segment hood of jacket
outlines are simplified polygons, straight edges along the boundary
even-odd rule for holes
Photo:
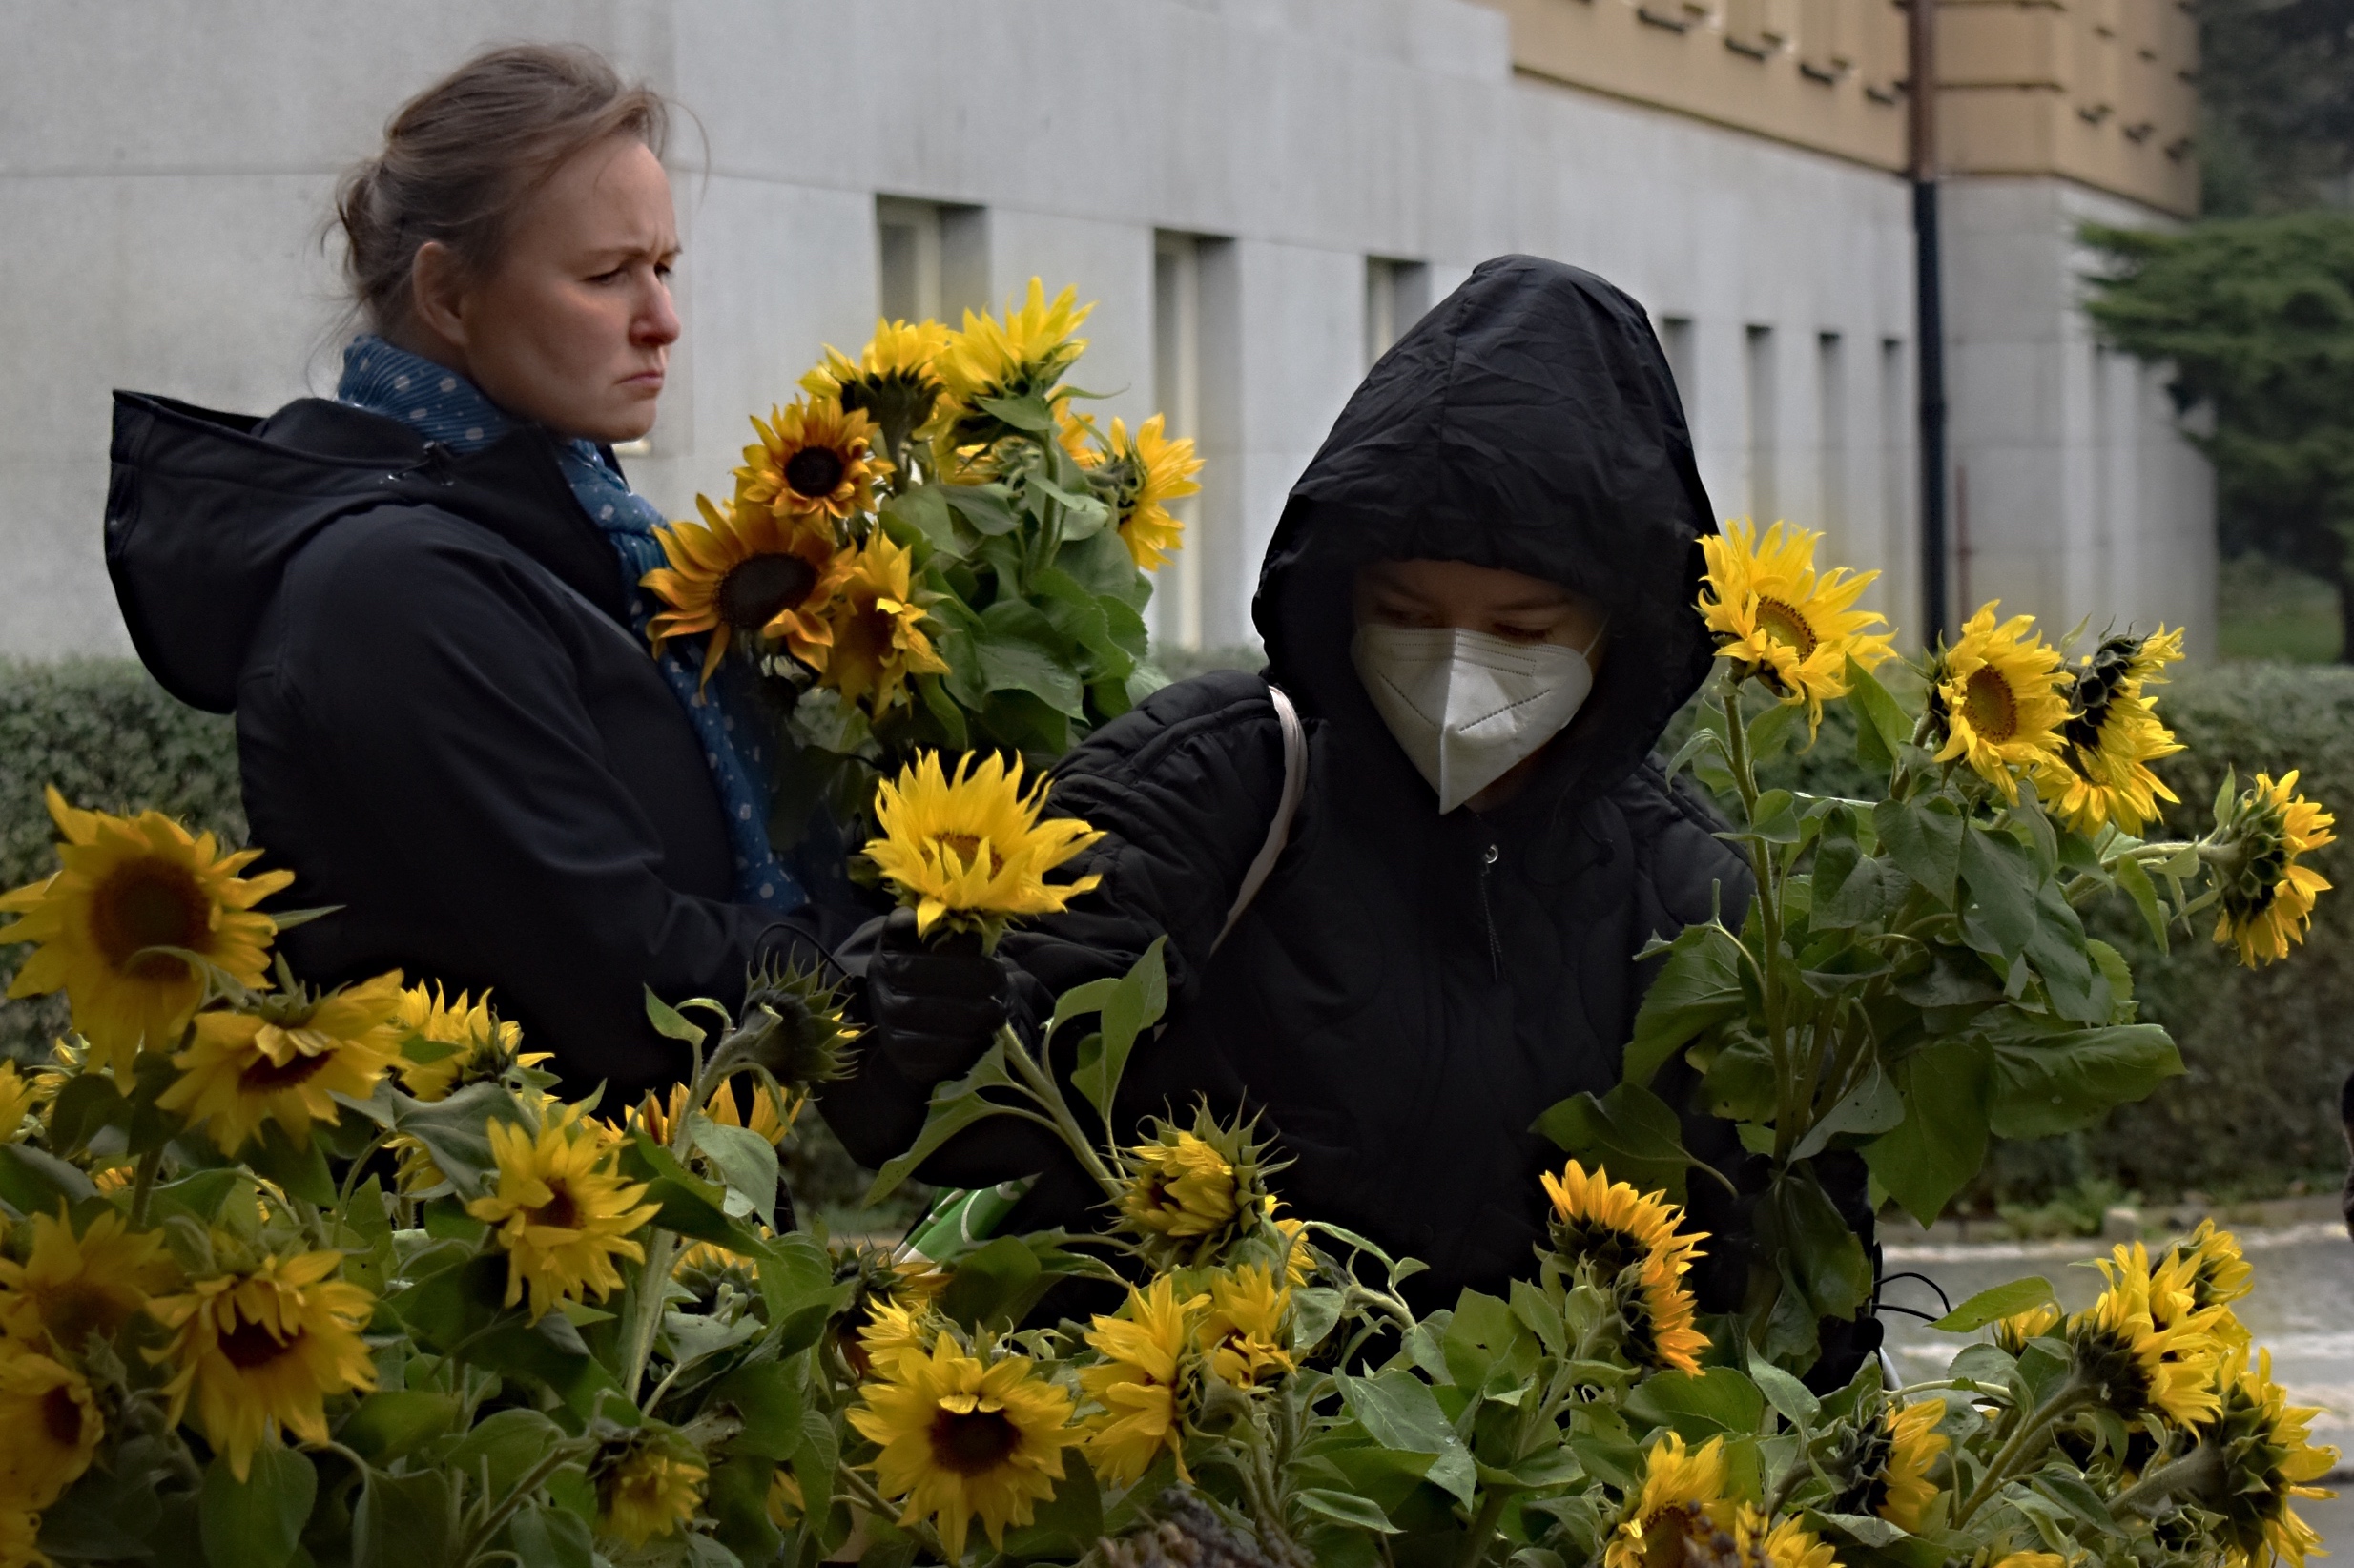
[[[1602,794],[1629,774],[1707,673],[1713,650],[1694,609],[1704,563],[1697,540],[1717,530],[1670,369],[1642,305],[1594,274],[1536,257],[1505,256],[1486,262],[1378,361],[1291,491],[1265,560],[1252,613],[1270,656],[1270,673],[1402,789],[1398,769],[1412,772],[1364,691],[1351,660],[1353,576],[1359,566],[1379,559],[1445,558],[1558,582],[1608,609],[1607,647],[1592,695],[1522,799],[1543,811]]]
[[[159,397],[115,393],[105,544],[107,565],[136,652],[161,685],[183,702],[214,712],[229,712],[256,632],[290,562],[323,528],[341,518],[382,506],[429,506],[484,526],[517,546],[600,609],[627,625],[627,609],[613,551],[580,509],[557,464],[553,439],[536,426],[520,425],[486,448],[465,456],[423,441],[399,422],[325,400],[301,399],[265,418],[216,412]]]

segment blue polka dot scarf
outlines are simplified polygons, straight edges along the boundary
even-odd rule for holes
[[[748,671],[733,661],[722,665],[707,690],[698,690],[699,658],[682,657],[679,641],[671,641],[656,661],[699,737],[725,813],[734,857],[737,900],[782,912],[804,905],[808,895],[772,849],[766,831],[770,801],[766,756],[774,740],[764,732]],[[466,379],[373,335],[361,335],[346,347],[337,396],[341,402],[402,421],[423,438],[465,455],[484,449],[515,424]],[[660,510],[634,491],[592,442],[558,438],[559,464],[576,499],[615,549],[634,629],[643,637],[653,608],[649,595],[636,586],[646,573],[667,564],[653,530],[667,522]]]

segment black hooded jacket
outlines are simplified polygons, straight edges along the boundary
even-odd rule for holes
[[[732,903],[733,852],[697,736],[630,624],[618,560],[562,479],[551,436],[527,425],[469,457],[425,444],[400,423],[322,400],[301,399],[265,419],[214,413],[157,398],[117,394],[106,557],[135,648],[159,683],[186,703],[236,714],[245,806],[255,842],[298,875],[281,907],[342,906],[286,934],[281,944],[305,980],[337,983],[391,969],[494,995],[533,1048],[552,1051],[571,1093],[606,1083],[626,1097],[684,1073],[684,1051],[645,1023],[644,986],[670,998],[740,996],[748,962],[803,944],[816,921]]]
[[[1257,1111],[1292,1163],[1272,1184],[1291,1210],[1344,1225],[1432,1266],[1409,1289],[1424,1308],[1529,1273],[1546,1208],[1537,1174],[1562,1157],[1530,1124],[1559,1099],[1613,1086],[1649,972],[1636,952],[1723,907],[1737,920],[1753,884],[1707,804],[1665,774],[1650,748],[1708,671],[1713,652],[1696,614],[1702,535],[1715,530],[1670,373],[1642,307],[1596,276],[1547,260],[1511,256],[1487,262],[1378,361],[1293,490],[1267,555],[1254,608],[1274,681],[1303,711],[1310,739],[1306,796],[1279,866],[1214,957],[1210,950],[1276,809],[1284,770],[1279,723],[1259,677],[1216,673],[1163,690],[1064,759],[1049,807],[1106,832],[1070,869],[1102,874],[1102,889],[1004,941],[1037,1019],[1065,988],[1126,969],[1156,936],[1169,937],[1170,1026],[1132,1059],[1124,1097],[1132,1112],[1185,1110],[1195,1096]],[[1564,584],[1608,608],[1608,645],[1592,695],[1522,793],[1499,810],[1446,814],[1373,709],[1351,662],[1351,581],[1363,562],[1450,558]],[[929,1162],[926,1177],[968,1186],[1046,1167],[1022,1221],[1076,1211],[1089,1194],[1022,1124],[1000,1120],[966,1134]],[[858,1082],[831,1096],[826,1109],[854,1153],[877,1162],[913,1139],[925,1095],[872,1052]],[[1720,1236],[1704,1304],[1736,1308],[1747,1274],[1736,1216],[1696,1179],[1694,1219]],[[1741,1162],[1725,1123],[1690,1115],[1686,1144],[1729,1169]]]

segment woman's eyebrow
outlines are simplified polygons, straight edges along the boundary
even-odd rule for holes
[[[1514,613],[1534,610],[1568,609],[1573,602],[1561,595],[1547,593],[1505,602],[1492,607],[1494,613]]]

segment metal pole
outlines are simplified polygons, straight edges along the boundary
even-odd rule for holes
[[[1935,0],[1911,0],[1910,10],[1910,81],[1913,217],[1916,239],[1916,339],[1920,448],[1922,582],[1925,645],[1934,646],[1949,629],[1948,603],[1947,409],[1945,381],[1936,146]]]

